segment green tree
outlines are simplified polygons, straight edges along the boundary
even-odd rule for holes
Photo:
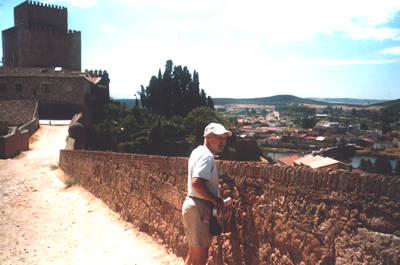
[[[315,126],[316,122],[317,122],[315,118],[311,118],[305,117],[307,118],[302,118],[300,122],[301,127],[305,129],[312,128]]]
[[[156,121],[154,123],[151,127],[149,133],[149,143],[153,148],[156,147],[160,146],[163,144],[164,140],[163,130],[161,122],[161,117],[157,117]]]
[[[374,166],[374,170],[376,173],[385,174],[392,174],[392,167],[388,158],[386,157],[378,157],[375,162]]]
[[[184,125],[189,141],[199,144],[202,142],[204,129],[210,122],[215,122],[223,124],[226,128],[230,128],[229,124],[223,116],[214,110],[210,108],[206,107],[198,107],[189,113],[184,120]]]
[[[193,77],[186,66],[182,68],[181,66],[173,66],[173,61],[169,60],[166,63],[164,73],[159,70],[158,76],[153,76],[150,80],[149,84],[145,89],[142,85],[140,95],[142,105],[147,112],[164,116],[168,119],[175,115],[185,116],[196,107],[205,106],[214,109],[214,104],[211,98],[207,96],[204,90],[200,88],[199,76],[196,70],[193,73]]]
[[[381,130],[383,135],[385,135],[387,133],[391,132],[391,128],[387,123],[383,123],[382,126]]]
[[[362,122],[360,125],[360,129],[363,130],[368,130],[368,124],[366,122]]]
[[[98,111],[97,116],[98,119],[93,121],[92,125],[88,129],[87,144],[89,149],[102,150],[107,150],[123,152],[128,152],[145,153],[149,140],[148,140],[150,125],[154,122],[152,116],[144,114],[138,106],[132,108],[128,107],[124,104],[120,104],[120,102],[111,100],[108,104],[106,104]]]
[[[374,168],[373,164],[370,159],[366,159],[362,158],[360,162],[359,168],[362,170],[366,171],[367,172],[373,172],[373,168]]]

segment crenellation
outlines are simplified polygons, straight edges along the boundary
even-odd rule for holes
[[[26,1],[25,3],[31,8],[46,8],[59,10],[64,12],[68,9],[65,7],[52,4],[46,3],[35,1]]]
[[[91,70],[85,69],[84,74],[86,75],[84,76],[95,77],[101,77],[105,78],[108,77],[108,72],[105,70],[97,70],[99,69]]]

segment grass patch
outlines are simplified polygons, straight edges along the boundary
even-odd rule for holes
[[[55,164],[51,164],[53,165],[50,165],[50,169],[53,170],[55,170],[59,168],[59,165]]]
[[[63,181],[66,186],[66,188],[70,188],[70,187],[79,183],[79,177],[77,176],[69,176]]]
[[[38,141],[40,137],[36,134],[34,134],[30,136],[29,139],[29,144],[32,144]]]

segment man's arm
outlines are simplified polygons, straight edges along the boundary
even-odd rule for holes
[[[195,191],[204,198],[208,200],[216,206],[219,210],[223,211],[224,207],[224,203],[222,199],[222,198],[215,196],[209,191],[206,185],[206,182],[207,180],[201,178],[195,177],[193,179],[192,177],[191,184],[192,186]]]

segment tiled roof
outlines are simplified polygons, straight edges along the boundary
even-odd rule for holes
[[[373,140],[369,138],[365,138],[367,137],[361,139],[366,142],[374,143],[374,140]]]
[[[277,127],[271,127],[263,126],[258,128],[261,130],[276,131],[280,129]]]
[[[283,157],[278,159],[278,162],[281,164],[289,166],[292,166],[296,160],[300,159],[303,156],[294,155],[293,156]]]
[[[93,77],[88,75],[84,75],[83,77],[90,82],[96,84],[103,78],[100,77]]]
[[[297,160],[293,162],[295,163],[293,164],[301,165],[305,165],[310,167],[314,169],[323,167],[339,163],[341,163],[341,162],[331,158],[327,157],[308,155],[301,158]]]
[[[276,140],[283,138],[280,136],[271,136],[267,138],[272,139],[278,139]]]

